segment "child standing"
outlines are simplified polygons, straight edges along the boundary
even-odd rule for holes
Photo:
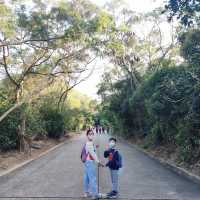
[[[110,191],[107,195],[108,198],[116,198],[118,194],[118,182],[119,170],[122,166],[122,158],[118,150],[116,150],[116,142],[117,142],[116,138],[113,138],[113,137],[109,139],[109,149],[104,152],[104,157],[109,159],[106,165],[108,168],[109,166],[111,176],[112,188],[111,193]]]

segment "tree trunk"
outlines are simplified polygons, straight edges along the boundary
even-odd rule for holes
[[[21,113],[21,118],[20,116],[21,121],[20,124],[17,129],[17,147],[20,152],[24,151],[25,149],[25,136],[24,138],[25,132],[26,122],[26,118],[24,113]]]

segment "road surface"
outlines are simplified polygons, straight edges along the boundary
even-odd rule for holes
[[[61,196],[64,199],[70,199],[66,197],[72,197],[77,200],[79,199],[78,197],[82,195],[82,183],[83,167],[80,158],[80,152],[86,136],[82,135],[76,137],[69,142],[61,146],[44,156],[32,162],[26,166],[4,177],[0,177],[0,195],[1,199],[12,199],[5,197],[11,197],[14,199],[23,199],[19,197],[24,197],[24,199],[34,199],[31,197],[41,197],[37,199],[59,199]],[[200,200],[200,186],[186,179],[167,169],[157,162],[138,151],[128,144],[120,142],[118,146],[123,157],[124,167],[120,177],[120,198],[125,199],[168,199],[191,200]],[[102,168],[100,171],[100,191],[104,193],[108,192],[110,188],[110,176],[107,168]],[[108,136],[100,136],[96,138],[96,142],[100,144],[99,152],[102,160],[103,150],[106,148]]]

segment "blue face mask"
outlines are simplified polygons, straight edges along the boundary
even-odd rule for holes
[[[115,143],[114,141],[110,141],[109,144],[109,148],[114,148],[116,144]]]

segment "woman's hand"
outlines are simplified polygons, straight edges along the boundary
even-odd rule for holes
[[[105,167],[105,165],[103,163],[99,162],[98,165],[100,167]]]

